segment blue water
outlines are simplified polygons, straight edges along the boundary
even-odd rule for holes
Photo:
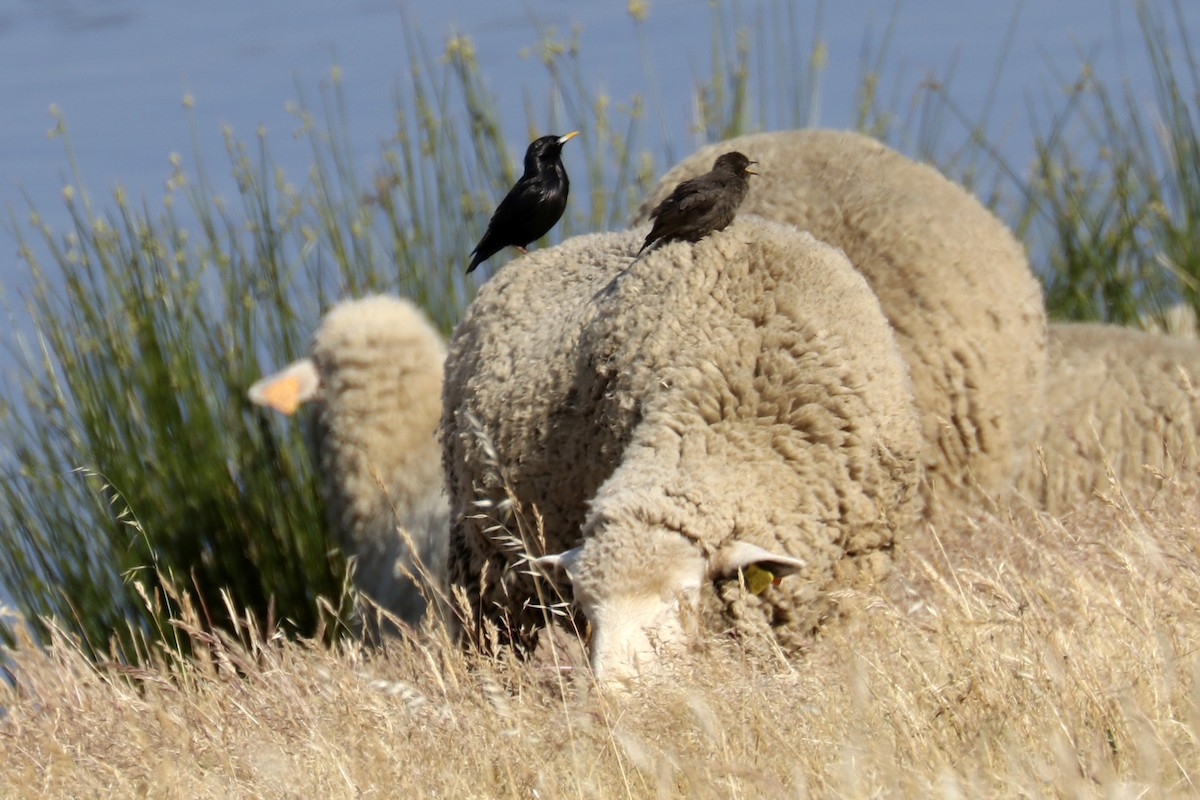
[[[22,220],[28,198],[51,224],[62,220],[61,189],[69,180],[62,141],[47,138],[52,103],[65,115],[80,168],[93,199],[102,203],[119,182],[133,198],[160,199],[173,151],[192,163],[194,138],[210,175],[226,172],[222,124],[247,140],[262,125],[275,161],[291,176],[303,176],[309,163],[308,146],[292,137],[298,121],[284,108],[302,92],[313,102],[335,61],[341,69],[354,153],[367,165],[393,129],[393,92],[404,92],[408,68],[401,44],[406,26],[419,28],[436,49],[452,30],[471,36],[492,90],[510,113],[502,120],[511,142],[523,144],[527,135],[526,100],[547,97],[549,80],[540,62],[519,52],[538,41],[537,26],[554,26],[563,38],[577,24],[589,78],[619,101],[639,92],[661,105],[662,117],[646,127],[650,147],[664,168],[700,143],[691,129],[693,80],[708,73],[711,12],[700,0],[650,0],[640,43],[624,3],[577,0],[526,0],[518,5],[469,0],[402,5],[382,0],[267,0],[190,3],[131,0],[4,0],[0,5],[0,206]],[[847,126],[853,119],[864,43],[878,51],[892,19],[882,91],[888,104],[904,110],[924,78],[951,75],[950,94],[974,120],[995,88],[988,130],[1015,164],[1031,158],[1029,111],[1048,95],[1058,104],[1061,86],[1076,78],[1082,56],[1093,57],[1101,80],[1127,83],[1134,93],[1149,93],[1150,79],[1131,2],[1068,0],[1022,4],[926,0],[899,5],[881,0],[832,0],[822,9],[820,34],[829,49],[817,117],[823,126]],[[751,27],[761,18],[778,20],[787,4],[776,0],[746,0],[722,5]],[[7,231],[0,235],[0,279],[11,291],[21,291],[24,277]],[[801,41],[808,42],[819,4],[798,2],[791,5]],[[781,108],[756,109],[768,128],[789,123]],[[1191,31],[1200,27],[1200,4],[1188,2],[1184,13]],[[754,62],[753,67],[769,76],[779,69]],[[190,115],[182,106],[185,94],[195,99]],[[643,56],[649,58],[653,82],[648,81]],[[1015,17],[1013,39],[1005,39]]]

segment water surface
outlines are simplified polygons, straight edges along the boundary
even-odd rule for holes
[[[181,99],[190,94],[199,151],[215,176],[226,168],[220,126],[227,123],[242,138],[264,125],[274,157],[290,174],[303,175],[308,165],[307,146],[292,139],[297,120],[284,109],[302,90],[312,98],[336,61],[341,67],[354,147],[366,161],[393,129],[393,91],[405,91],[404,27],[416,26],[436,49],[452,30],[472,36],[491,88],[509,112],[503,122],[513,142],[525,141],[525,98],[545,98],[549,79],[536,58],[521,58],[520,51],[538,40],[537,26],[554,26],[562,35],[578,24],[589,78],[616,98],[650,94],[661,106],[665,133],[653,129],[651,145],[661,159],[682,157],[697,143],[689,131],[692,113],[691,88],[696,77],[709,74],[710,4],[693,0],[651,0],[642,30],[643,52],[624,3],[547,0],[508,4],[470,0],[400,5],[382,0],[270,0],[188,3],[139,0],[9,0],[0,3],[0,198],[6,208],[23,211],[25,194],[53,220],[67,169],[61,142],[46,139],[52,103],[65,114],[81,169],[94,194],[103,194],[119,181],[135,196],[159,197],[172,151],[191,157],[193,135]],[[926,0],[899,5],[881,0],[841,0],[827,4],[819,20],[829,55],[819,107],[820,124],[845,127],[853,118],[864,39],[879,47],[894,13],[883,89],[903,107],[923,77],[952,75],[952,96],[972,117],[981,111],[995,82],[989,128],[1016,159],[1029,159],[1027,105],[1076,77],[1081,54],[1093,57],[1101,78],[1148,94],[1150,79],[1131,2],[1072,0],[1024,4]],[[787,4],[772,0],[726,3],[751,27],[760,19],[777,19]],[[795,18],[807,42],[819,3],[793,3]],[[20,286],[20,273],[5,243],[0,279]],[[1184,13],[1191,28],[1200,22],[1200,9],[1190,3]],[[768,124],[780,125],[782,114],[765,109]],[[649,57],[654,82],[648,81],[643,56]],[[1005,41],[1015,16],[1013,39]]]

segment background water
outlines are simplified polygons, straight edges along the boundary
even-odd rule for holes
[[[292,137],[299,123],[284,107],[303,93],[312,103],[335,62],[341,67],[353,153],[367,165],[393,129],[394,93],[405,91],[408,65],[401,46],[406,26],[416,26],[435,49],[452,30],[471,36],[492,90],[510,112],[502,121],[511,142],[527,140],[526,100],[547,97],[548,76],[539,62],[519,52],[539,39],[538,26],[554,26],[563,37],[577,24],[588,77],[617,99],[644,94],[662,113],[646,131],[663,167],[694,149],[691,88],[698,77],[710,74],[710,6],[698,0],[650,0],[640,45],[625,3],[578,0],[528,0],[516,5],[473,0],[397,5],[395,0],[269,0],[192,3],[125,0],[1,0],[0,10],[0,204],[20,225],[31,202],[52,225],[64,218],[61,189],[69,180],[62,141],[47,138],[52,103],[65,115],[80,168],[95,200],[103,201],[117,182],[152,205],[160,198],[173,151],[193,161],[193,139],[209,173],[219,180],[227,170],[221,125],[248,139],[262,125],[275,161],[291,176],[303,176],[309,164],[308,144]],[[933,0],[896,5],[882,0],[841,0],[827,4],[818,18],[819,3],[793,3],[793,16],[806,42],[816,22],[828,50],[817,119],[825,127],[851,124],[864,46],[879,50],[889,23],[884,101],[902,111],[924,78],[952,76],[949,93],[971,119],[990,106],[988,129],[1012,163],[1025,164],[1032,155],[1029,110],[1061,98],[1060,87],[1073,81],[1085,56],[1094,60],[1100,80],[1148,93],[1150,82],[1131,0],[1061,0],[1032,4]],[[24,280],[9,230],[0,234],[0,282],[19,294]],[[749,26],[778,16],[788,4],[774,0],[722,4]],[[1200,23],[1200,4],[1187,3],[1184,13],[1191,29]],[[780,109],[762,109],[769,127],[786,123]],[[758,72],[778,78],[776,65],[753,63]],[[195,99],[191,114],[181,106],[185,94]]]

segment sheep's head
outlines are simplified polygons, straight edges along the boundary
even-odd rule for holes
[[[571,550],[532,560],[550,575],[565,577],[572,587],[574,599],[591,624],[590,661],[597,679],[607,685],[621,685],[651,672],[687,647],[697,634],[701,594],[706,584],[740,574],[748,591],[760,592],[770,583],[804,568],[804,561],[744,542],[732,541],[706,556],[696,542],[677,533],[659,530],[645,537],[596,537]]]

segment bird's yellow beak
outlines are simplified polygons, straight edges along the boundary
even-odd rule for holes
[[[568,141],[579,134],[578,130],[572,131],[558,138],[557,142],[560,146],[565,144]]]
[[[759,175],[759,173],[751,169],[750,170],[750,166],[756,165],[759,163],[755,161],[751,161],[744,170],[745,174],[755,175]]]

